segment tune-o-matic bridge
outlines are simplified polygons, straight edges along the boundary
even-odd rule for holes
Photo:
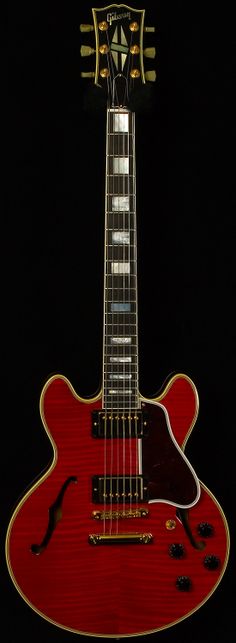
[[[92,480],[92,499],[94,503],[121,503],[148,502],[148,488],[147,481],[142,475],[134,476],[101,476],[95,475]]]
[[[141,507],[130,509],[123,509],[99,510],[94,510],[92,513],[92,518],[96,520],[108,520],[115,519],[113,520],[122,519],[127,519],[134,518],[147,517],[149,513],[148,509]]]
[[[92,411],[92,433],[94,437],[101,438],[128,438],[132,437],[136,438],[140,438],[147,434],[148,430],[148,421],[147,414],[141,410],[129,411],[116,411],[112,412],[101,410],[103,411]]]

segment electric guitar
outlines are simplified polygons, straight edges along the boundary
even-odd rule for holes
[[[81,74],[93,78],[96,91],[106,97],[106,158],[103,369],[101,392],[91,399],[81,399],[65,376],[52,376],[43,388],[40,401],[41,418],[54,452],[52,463],[25,494],[12,515],[6,536],[6,559],[11,578],[20,595],[35,612],[60,628],[80,634],[118,638],[155,632],[178,623],[200,608],[216,589],[225,571],[229,553],[229,532],[225,516],[215,497],[198,478],[183,450],[198,415],[198,395],[194,384],[187,375],[179,374],[171,377],[157,398],[147,400],[139,391],[137,282],[136,193],[135,162],[135,101],[145,97],[147,89],[155,78],[155,72],[150,68],[155,52],[151,46],[144,48],[143,41],[155,29],[143,26],[145,11],[116,4],[93,10],[93,25],[80,25],[83,33],[95,32],[95,50],[87,44],[81,47],[82,56],[96,55],[95,71]],[[144,71],[144,57],[147,57],[148,69]]]

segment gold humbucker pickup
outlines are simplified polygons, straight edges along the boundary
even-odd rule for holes
[[[121,504],[125,503],[146,502],[148,501],[148,482],[142,475],[132,476],[103,476],[95,475],[92,479],[92,501],[96,504],[110,504],[114,503]]]
[[[147,415],[143,410],[127,411],[98,411],[96,410],[92,412],[92,436],[98,438],[141,438],[147,434],[148,430],[148,420]]]
[[[116,544],[147,544],[151,543],[153,539],[153,535],[150,533],[121,533],[119,534],[90,534],[88,538],[90,544],[93,545]]]
[[[147,509],[143,508],[136,508],[138,509],[130,510],[110,510],[104,511],[94,510],[92,513],[92,518],[96,520],[117,519],[143,518],[148,516],[149,512]]]

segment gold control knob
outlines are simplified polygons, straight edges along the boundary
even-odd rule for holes
[[[155,31],[155,27],[147,26],[145,27],[144,28],[144,32],[146,32],[146,33],[150,32],[154,33]]]
[[[147,81],[154,82],[156,81],[156,72],[155,70],[152,70],[145,72],[145,78]]]
[[[94,78],[95,76],[95,72],[81,72],[81,74],[80,74],[82,78]]]
[[[149,48],[145,48],[143,52],[145,57],[149,58],[154,59],[156,55],[156,48],[154,47],[147,47]]]
[[[95,49],[89,46],[82,45],[80,51],[81,56],[84,57],[89,56],[95,53]]]
[[[94,26],[90,24],[80,24],[80,31],[83,32],[90,32],[94,30]]]

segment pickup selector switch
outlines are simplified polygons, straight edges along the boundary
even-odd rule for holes
[[[220,564],[220,560],[217,556],[213,555],[207,555],[204,559],[204,565],[207,569],[211,570],[215,570],[219,568]]]
[[[184,551],[184,546],[180,543],[174,543],[169,546],[169,553],[172,558],[179,559],[183,557],[185,552]]]
[[[178,576],[176,580],[176,587],[181,591],[189,591],[191,587],[191,581],[189,577],[184,575],[180,576]]]
[[[207,522],[202,522],[198,524],[197,530],[200,535],[204,537],[208,537],[213,535],[214,531],[213,525]]]

